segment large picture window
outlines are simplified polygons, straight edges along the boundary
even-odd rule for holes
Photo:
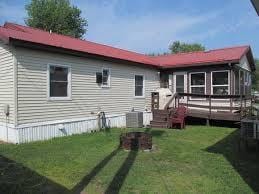
[[[194,94],[205,94],[205,74],[204,72],[198,73],[190,73],[190,92]]]
[[[229,71],[215,71],[217,72],[212,72],[212,94],[217,95],[228,95],[229,93]]]
[[[135,97],[144,97],[144,76],[142,75],[135,75]]]
[[[63,99],[70,98],[71,94],[70,89],[71,88],[70,69],[69,67],[52,65],[49,65],[48,68],[49,86],[49,90],[48,95],[50,99]]]

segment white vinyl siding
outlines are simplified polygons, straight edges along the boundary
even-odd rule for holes
[[[68,119],[85,118],[91,116],[96,116],[96,113],[100,110],[104,111],[107,115],[112,114],[123,114],[129,111],[133,108],[138,111],[143,111],[151,106],[151,92],[159,88],[159,78],[157,74],[157,70],[139,65],[128,65],[103,61],[67,55],[53,53],[22,48],[17,48],[17,58],[19,62],[18,69],[18,123],[23,124],[59,120]],[[72,81],[71,90],[71,100],[53,101],[49,101],[47,95],[47,79],[46,75],[47,69],[47,64],[58,64],[62,65],[71,64],[71,77]],[[108,88],[99,87],[96,81],[96,72],[101,72],[104,66],[112,70],[111,78],[112,82],[112,86]],[[134,80],[135,74],[144,74],[146,87],[144,93],[146,94],[145,98],[134,98]]]
[[[0,41],[0,92],[0,122],[6,122],[6,117],[3,110],[4,105],[9,105],[10,107],[10,114],[7,121],[9,123],[14,123],[14,72],[13,68],[14,64],[14,58],[12,53],[10,47],[4,44]]]

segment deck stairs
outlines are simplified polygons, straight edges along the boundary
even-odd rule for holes
[[[153,110],[153,119],[150,123],[151,127],[154,128],[168,128],[169,126],[170,111],[168,110]]]

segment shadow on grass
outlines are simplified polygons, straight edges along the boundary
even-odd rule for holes
[[[209,122],[211,126],[221,127],[225,127],[234,128],[240,127],[240,123],[239,123],[235,121],[230,121],[214,120],[210,120]],[[205,125],[207,124],[206,119],[197,118],[191,117],[187,117],[186,122],[187,125]]]
[[[117,148],[104,158],[86,175],[81,179],[81,181],[70,190],[59,184],[54,182],[43,176],[42,176],[28,168],[24,167],[23,165],[4,157],[0,155],[0,193],[11,194],[18,194],[22,193],[35,194],[41,193],[52,194],[64,194],[68,193],[79,194],[86,188],[92,179],[103,169],[120,150],[121,150],[119,145]],[[114,194],[119,193],[120,190],[130,170],[133,165],[138,153],[138,150],[131,150],[128,154],[121,166],[118,170],[114,176],[105,193],[110,193]],[[153,135],[151,136],[160,136],[165,132],[162,130],[145,130]]]
[[[237,144],[239,136],[239,132],[240,131],[236,130],[229,135],[212,146],[207,148],[206,151],[213,153],[221,154],[228,160],[243,179],[250,187],[255,193],[259,193],[259,154],[254,151],[253,152],[249,151],[245,151],[239,152],[237,148]]]
[[[61,185],[50,180],[40,175],[34,171],[26,167],[21,164],[7,158],[1,155],[0,156],[0,193],[7,194],[19,194],[23,193],[30,194],[40,194],[44,193],[57,194],[61,194],[70,193],[70,191],[66,188]]]
[[[78,194],[82,191],[83,191],[86,186],[87,188],[87,186],[94,177],[106,166],[113,157],[117,154],[120,149],[120,147],[119,147],[116,149],[107,156],[91,170],[91,172],[84,177],[83,178],[72,190],[72,193]]]
[[[76,194],[80,194],[84,189],[90,182],[109,162],[118,152],[121,149],[118,147],[95,166],[86,176],[81,179],[81,181],[70,190],[59,184],[54,182],[30,169],[5,157],[0,155],[0,193],[9,194],[19,194],[23,193],[30,194],[69,194],[67,193]],[[133,155],[129,154],[128,158],[131,159]],[[120,176],[126,175],[119,173]],[[123,167],[124,169],[127,165]],[[128,164],[129,162],[124,163]]]
[[[138,153],[138,150],[133,150],[131,151],[130,151],[127,157],[124,161],[120,168],[119,168],[117,172],[114,176],[111,182],[105,192],[105,194],[115,194],[119,193],[120,190],[130,170],[132,166],[133,165]]]

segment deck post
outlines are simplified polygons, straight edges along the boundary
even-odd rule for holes
[[[246,115],[246,97],[244,98],[245,102],[244,105],[245,113]]]
[[[206,126],[210,126],[210,119],[206,119]]]
[[[233,108],[233,98],[230,97],[230,111],[232,114]]]
[[[242,119],[243,115],[243,96],[241,93],[240,100],[240,104],[241,102],[240,107],[240,121]]]
[[[211,119],[211,95],[209,95],[209,119]]]

